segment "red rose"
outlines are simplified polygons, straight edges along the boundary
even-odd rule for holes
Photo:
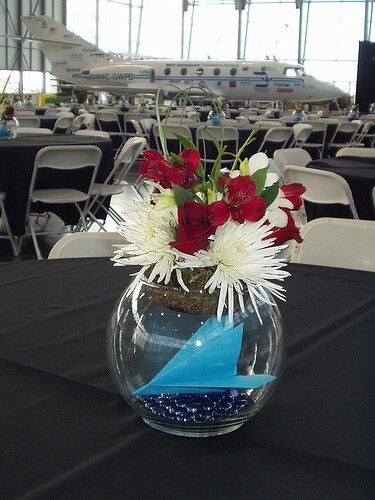
[[[232,179],[228,182],[228,198],[231,216],[233,220],[242,223],[246,220],[255,222],[261,219],[265,213],[265,203],[264,199],[256,195],[256,186],[249,176],[239,176]]]
[[[284,197],[288,200],[293,204],[293,206],[292,210],[298,210],[302,205],[302,200],[301,196],[306,190],[306,189],[302,184],[296,183],[292,183],[294,184],[286,184],[280,187],[284,194]]]
[[[299,243],[303,241],[298,228],[296,227],[294,219],[291,214],[290,210],[281,208],[287,215],[288,219],[287,225],[282,228],[273,227],[273,233],[269,235],[266,239],[272,238],[276,238],[273,245],[281,245],[288,241],[293,239]]]
[[[223,224],[228,219],[229,215],[228,207],[224,201],[215,202],[207,206],[193,201],[189,201],[182,206],[178,207],[178,226],[176,234],[176,241],[170,245],[183,253],[193,254],[199,250],[206,250],[208,246],[208,237],[214,234],[216,227]]]

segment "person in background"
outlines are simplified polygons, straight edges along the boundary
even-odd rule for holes
[[[213,125],[220,125],[225,118],[225,114],[222,110],[219,103],[212,103],[211,105],[211,109],[208,114],[207,118],[207,122],[211,123]]]
[[[7,105],[4,109],[4,110],[1,116],[1,127],[4,133],[0,135],[4,136],[13,137],[18,126],[18,122],[14,116],[14,110],[13,106],[9,105]]]
[[[126,98],[125,96],[121,96],[118,102],[119,108],[120,106],[121,111],[128,111],[130,106],[129,102]]]
[[[26,108],[33,108],[33,105],[31,95],[26,95],[23,103],[23,107]]]
[[[359,119],[360,115],[359,110],[359,106],[355,104],[355,105],[352,106],[352,108],[348,114],[349,119],[350,121]]]
[[[375,114],[375,103],[371,103],[369,109],[369,113],[371,114]]]
[[[295,121],[298,122],[300,122],[305,121],[307,116],[305,112],[303,111],[302,107],[298,107],[292,112]]]

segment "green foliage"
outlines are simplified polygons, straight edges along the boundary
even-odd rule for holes
[[[181,206],[188,201],[193,201],[200,202],[199,198],[193,193],[181,187],[174,184],[172,184],[173,191],[176,203],[177,206]]]
[[[277,197],[279,190],[279,181],[278,181],[273,184],[265,189],[260,195],[265,201],[266,207],[269,207]]]
[[[254,182],[256,185],[256,193],[258,196],[263,192],[266,180],[267,173],[268,167],[265,167],[267,168],[257,170],[251,177]]]

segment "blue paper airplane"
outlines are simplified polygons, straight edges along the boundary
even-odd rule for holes
[[[241,349],[243,334],[243,324],[233,326],[226,317],[219,321],[214,317],[210,317],[176,354],[159,372],[151,381],[134,392],[136,396],[163,394],[220,392],[224,389],[255,389],[273,381],[276,377],[264,374],[252,375],[237,375],[236,368]]]

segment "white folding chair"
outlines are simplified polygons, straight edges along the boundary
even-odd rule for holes
[[[312,126],[312,129],[307,140],[304,142],[303,147],[310,150],[317,150],[318,154],[319,154],[319,158],[322,158],[325,144],[326,140],[327,128],[327,122],[322,120],[320,121],[309,121],[308,125]]]
[[[149,141],[150,135],[151,132],[153,127],[157,122],[155,119],[151,118],[145,118],[147,119],[142,119],[140,122],[142,128],[148,141]]]
[[[52,135],[53,131],[47,128],[35,128],[29,127],[23,128],[25,127],[20,127],[16,129],[15,134],[16,137],[24,137],[30,135]]]
[[[287,144],[293,135],[293,130],[291,127],[275,126],[273,128],[269,129],[266,133],[262,142],[259,148],[258,147],[258,152],[267,152],[267,148],[270,143],[273,147],[277,146],[276,149],[281,149],[285,148]]]
[[[97,257],[110,257],[114,255],[115,245],[127,243],[124,237],[118,233],[114,232],[76,232],[65,236],[62,238],[54,245],[49,254],[48,259],[74,258]]]
[[[61,108],[50,108],[45,111],[44,116],[50,116],[48,117],[57,116],[60,114],[61,110]]]
[[[336,154],[336,157],[350,156],[353,157],[360,157],[375,158],[375,149],[373,148],[368,148],[346,147],[338,150]]]
[[[41,253],[37,241],[37,235],[34,230],[32,218],[40,213],[44,213],[49,205],[71,204],[77,209],[80,219],[84,228],[87,229],[85,219],[90,193],[102,155],[101,151],[97,146],[89,145],[75,145],[73,146],[49,146],[42,149],[37,153],[34,163],[34,167],[29,190],[29,194],[26,211],[26,234],[31,234],[36,254],[38,259],[42,259]],[[91,167],[86,179],[88,187],[87,192],[69,186],[68,182],[63,185],[69,187],[58,187],[38,189],[38,173],[47,169],[55,170],[57,176],[58,172],[65,171],[70,173],[75,170],[86,169]],[[43,231],[38,233],[38,235],[47,234],[58,234],[65,231]],[[43,209],[39,210],[37,206],[31,204],[42,203]],[[84,203],[84,207],[82,210],[79,203]],[[55,185],[57,181],[53,179]]]
[[[293,133],[294,137],[292,142],[291,147],[298,148],[302,148],[305,143],[309,138],[312,132],[313,128],[310,124],[303,123],[300,123],[293,125],[292,130],[293,128]]]
[[[114,147],[114,153],[120,148],[122,144],[125,139],[125,134],[120,124],[119,117],[118,113],[112,110],[99,110],[95,115],[98,126],[101,131],[108,132],[110,136],[113,141]]]
[[[328,147],[328,153],[330,154],[344,147],[358,145],[358,143],[355,143],[355,137],[361,125],[361,124],[353,121],[351,122],[339,122],[335,132]]]
[[[295,250],[292,257],[292,262],[324,266],[352,269],[375,272],[375,221],[343,219],[337,218],[320,218],[309,222],[300,229],[303,241]]]
[[[134,137],[127,140],[115,159],[113,168],[103,183],[93,183],[90,190],[91,199],[87,211],[89,219],[88,225],[91,226],[94,222],[98,224],[101,229],[105,230],[103,225],[96,216],[98,210],[101,209],[117,223],[125,221],[118,212],[112,207],[107,208],[104,203],[106,198],[123,193],[126,183],[126,177],[131,168],[134,164],[141,153],[147,147],[147,139],[139,137]]]
[[[3,220],[5,229],[6,231],[6,235],[0,235],[0,239],[5,239],[9,240],[10,243],[13,251],[14,256],[18,256],[18,251],[14,236],[10,228],[10,227],[5,207],[4,201],[6,197],[6,193],[1,191],[0,192],[0,214]]]
[[[63,112],[61,112],[54,125],[53,129],[53,133],[55,133],[66,134],[71,126],[73,121],[74,117],[73,113]]]
[[[150,114],[146,113],[134,112],[128,112],[124,114],[124,129],[126,138],[137,136],[141,136],[148,137],[145,133],[140,124],[142,119],[151,119]]]
[[[35,116],[35,112],[34,110],[16,109],[14,115],[15,113],[16,118],[20,117],[24,117],[31,116],[31,117]]]
[[[239,126],[248,127],[250,126],[250,123],[247,117],[242,115],[239,116],[234,119],[238,122]]]
[[[70,126],[66,132],[68,134],[74,134],[74,133],[82,128],[83,130],[85,127],[84,125],[85,115],[77,115],[73,120]]]
[[[354,201],[350,187],[344,178],[337,174],[332,172],[317,169],[289,165],[284,168],[284,174],[287,181],[291,183],[300,183],[304,185],[306,190],[302,197],[305,201],[320,204],[342,204],[350,207],[352,214],[355,219],[359,219],[358,213]]]
[[[85,128],[91,130],[91,129],[95,129],[95,114],[90,113],[86,113],[85,115],[84,113],[83,125]]]
[[[256,126],[272,128],[277,127],[283,127],[286,125],[281,120],[269,119],[259,119],[261,120],[257,120],[255,123]]]
[[[230,126],[228,127],[224,125],[220,126],[201,126],[196,129],[196,145],[204,162],[208,165],[213,165],[217,157],[217,152],[214,146],[215,141],[212,136],[214,136],[219,143],[224,146],[227,145],[229,152],[235,153],[238,151],[239,139],[239,133],[238,129]],[[224,156],[221,161],[221,165],[231,165],[233,162],[233,157],[228,158]]]
[[[365,145],[369,145],[370,148],[374,148],[375,136],[375,122],[373,121],[369,121],[365,123],[364,123],[362,128],[358,133],[356,138],[356,142],[361,144],[364,143]]]
[[[105,138],[110,139],[110,134],[107,132],[89,129],[85,129],[83,130],[79,130],[75,132],[74,131],[74,135],[90,136],[95,137],[101,137]]]
[[[21,115],[21,116],[16,115],[17,120],[18,122],[18,126],[24,128],[30,128],[28,127],[35,128],[39,128],[40,126],[40,118],[34,115],[35,116],[25,116]]]
[[[171,141],[177,141],[176,134],[180,134],[192,140],[192,133],[189,127],[184,125],[176,124],[172,124],[166,123],[168,124],[161,124],[167,143]],[[159,125],[155,124],[153,127],[153,132],[158,151],[163,155],[160,139]]]
[[[280,169],[283,174],[284,170],[287,165],[296,165],[302,167],[306,167],[312,159],[309,153],[305,150],[301,148],[288,148],[284,149],[279,149],[274,152],[273,157],[277,165]]]

